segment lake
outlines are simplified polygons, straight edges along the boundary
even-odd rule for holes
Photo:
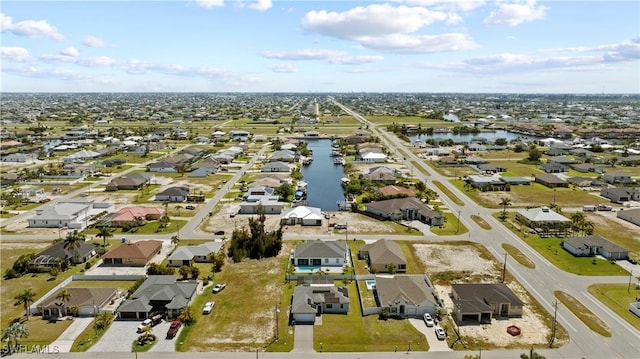
[[[308,183],[307,204],[312,207],[318,207],[325,211],[331,211],[338,210],[337,201],[344,201],[344,194],[340,179],[344,177],[343,167],[338,165],[334,165],[333,161],[334,157],[330,157],[332,144],[331,140],[311,140],[305,139],[308,149],[313,150],[313,162],[308,166],[302,166],[303,180]]]
[[[503,130],[497,130],[494,132],[483,132],[471,134],[436,133],[432,135],[423,134],[409,137],[413,143],[417,139],[424,141],[427,139],[451,139],[455,142],[467,142],[469,143],[478,141],[483,138],[488,141],[492,142],[499,138],[504,138],[508,141],[519,138],[531,140],[537,139],[536,137],[515,133],[510,132]]]

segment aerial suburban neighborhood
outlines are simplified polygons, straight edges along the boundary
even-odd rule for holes
[[[2,215],[0,224],[2,267],[2,329],[8,355],[21,345],[67,352],[296,352],[304,344],[313,352],[484,352],[499,349],[537,350],[548,355],[565,350],[577,335],[625,341],[632,346],[639,332],[640,244],[640,102],[636,96],[623,101],[607,97],[535,97],[541,105],[533,106],[527,97],[501,99],[482,95],[451,96],[359,95],[237,95],[243,105],[214,94],[183,96],[103,94],[71,96],[5,94],[2,99]],[[625,128],[624,137],[611,136],[617,131],[584,131],[585,123],[594,128]],[[608,119],[598,117],[604,107]]]

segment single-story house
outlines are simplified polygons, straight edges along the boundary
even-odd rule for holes
[[[273,161],[275,162],[270,162],[266,164],[262,167],[261,172],[291,172],[291,168],[290,167],[287,163],[280,161]]]
[[[549,173],[559,173],[566,172],[570,169],[567,165],[560,163],[551,161],[541,165],[540,167],[544,172]]]
[[[152,163],[148,165],[148,168],[150,172],[171,173],[176,173],[178,172],[177,168],[178,166],[176,163],[172,162],[165,161],[162,161],[158,162]]]
[[[434,316],[438,307],[440,302],[433,286],[425,275],[396,275],[392,276],[375,276],[375,295],[379,307],[383,309],[387,309],[392,317],[406,318],[410,317],[415,318],[422,318],[426,312]]]
[[[132,206],[122,208],[116,212],[108,215],[101,221],[105,224],[112,227],[139,226],[143,225],[150,220],[158,220],[166,214],[164,208],[143,206]]]
[[[479,170],[485,173],[493,173],[506,172],[507,169],[504,166],[492,163],[482,163],[484,164],[480,164],[477,166]]]
[[[598,235],[587,235],[589,236],[573,237],[569,237],[562,242],[562,247],[575,256],[591,256],[600,255],[608,259],[628,259],[628,250]]]
[[[367,261],[370,271],[374,273],[393,272],[401,273],[406,272],[407,262],[398,244],[393,241],[385,239],[381,239],[373,243],[367,244],[361,247],[358,254],[358,258],[364,259]]]
[[[49,204],[36,209],[36,215],[28,219],[28,226],[32,228],[65,228],[83,230],[88,224],[91,217],[104,211],[109,211],[113,210],[113,205],[108,203],[95,202],[90,199],[73,199],[75,200],[62,201],[55,204]]]
[[[508,188],[508,184],[500,177],[494,176],[490,176],[468,175],[465,181],[473,187],[478,189],[482,191],[503,191]]]
[[[34,314],[38,313],[45,317],[59,317],[69,315],[84,317],[95,316],[106,306],[113,300],[117,298],[119,290],[116,288],[89,287],[89,288],[76,287],[63,288],[70,293],[69,301],[65,302],[56,298],[63,289],[58,290],[43,300],[34,308],[29,310]],[[77,307],[77,313],[73,312],[73,307]]]
[[[281,216],[281,223],[289,225],[293,225],[300,224],[304,226],[318,226],[322,225],[323,216],[321,212],[321,208],[304,206],[298,206],[285,211]]]
[[[567,165],[575,164],[579,162],[575,160],[574,159],[563,156],[556,156],[558,157],[553,157],[549,158],[548,162],[553,162],[562,164]]]
[[[617,212],[617,218],[619,218],[625,220],[634,224],[638,226],[640,226],[640,208],[635,208],[633,209],[622,209],[618,211]]]
[[[150,313],[167,313],[168,318],[172,318],[178,315],[181,309],[190,304],[195,295],[198,284],[196,280],[184,281],[178,281],[176,276],[171,275],[150,275],[139,287],[116,311],[118,319],[130,319],[137,320],[146,319]]]
[[[155,195],[155,201],[178,202],[185,202],[189,194],[189,188],[185,187],[181,187],[173,186],[175,187],[170,187],[162,191]]]
[[[152,240],[142,240],[144,241],[122,243],[109,251],[102,256],[103,262],[106,265],[121,266],[142,267],[147,265],[155,255],[161,254],[162,245],[162,241]]]
[[[452,284],[452,298],[454,306],[453,314],[454,318],[458,324],[491,324],[491,317],[502,318],[521,317],[524,303],[503,283],[471,283],[469,284]]]
[[[250,202],[247,201],[240,203],[240,207],[239,214],[257,214],[260,207],[264,214],[280,214],[286,203],[278,201],[278,196],[270,196],[266,195],[261,198],[254,200]]]
[[[602,176],[602,180],[610,184],[623,183],[632,183],[632,180],[630,175],[624,173],[616,172],[612,172],[610,173],[604,173]]]
[[[329,314],[348,314],[350,302],[348,287],[337,287],[332,285],[328,286],[323,285],[315,286],[299,285],[295,287],[291,304],[291,316],[296,324],[314,324],[316,317],[326,313]]]
[[[116,178],[111,180],[105,187],[105,191],[130,190],[137,190],[142,188],[146,185],[151,183],[153,176],[152,174],[143,172],[137,172],[139,173],[134,173],[121,177]]]
[[[554,175],[548,174],[534,174],[535,182],[536,182],[550,188],[563,187],[567,187],[570,185],[565,180],[558,177]]]
[[[217,173],[218,169],[219,168],[211,167],[200,167],[189,172],[189,177],[196,178],[201,178],[209,176],[209,175]]]
[[[97,158],[103,155],[102,154],[102,153],[97,152],[88,150],[81,150],[79,151],[63,158],[63,162],[66,163],[83,162]]]
[[[507,183],[511,186],[516,185],[530,185],[531,181],[530,178],[526,177],[511,177],[501,176],[502,180]]]
[[[11,162],[22,163],[34,161],[36,159],[36,155],[35,155],[31,153],[13,153],[2,157],[1,160],[3,162]]]
[[[279,151],[274,151],[269,157],[269,162],[293,162],[297,160],[297,157],[295,152],[291,150],[277,150]]]
[[[19,188],[18,197],[28,199],[32,199],[36,200],[45,196],[45,191],[43,188],[31,186],[23,186]]]
[[[387,158],[385,154],[377,152],[367,152],[360,155],[360,160],[369,163],[382,163],[386,162]]]
[[[375,189],[378,192],[386,196],[390,196],[405,195],[408,197],[414,197],[417,195],[413,191],[407,188],[399,186],[393,185],[386,185],[388,186],[379,187]]]
[[[611,200],[611,202],[617,203],[621,203],[631,201],[636,201],[640,200],[640,189],[638,189],[627,187],[613,187],[609,188],[602,188],[600,194],[601,196]]]
[[[476,165],[489,164],[489,160],[486,159],[481,157],[473,156],[469,156],[464,159],[464,162],[471,165]]]
[[[591,163],[577,163],[569,165],[570,168],[582,173],[597,172],[601,172],[601,171],[598,166],[595,165]]]
[[[385,219],[389,219],[394,221],[409,220],[418,220],[432,226],[440,226],[444,221],[444,216],[440,213],[432,209],[420,200],[414,197],[392,199],[367,203],[365,211],[366,212]]]
[[[212,255],[219,253],[223,247],[223,242],[215,241],[207,242],[197,245],[181,246],[175,249],[175,250],[168,258],[169,261],[168,266],[180,267],[181,265],[191,266],[193,262],[204,263],[209,263],[213,262]]]
[[[327,241],[316,240],[312,241],[307,241],[295,246],[291,260],[294,266],[340,267],[343,267],[349,264],[349,249],[347,243],[340,241]]]
[[[72,249],[65,249],[64,246],[65,245],[64,240],[56,243],[37,254],[35,258],[29,262],[29,269],[37,272],[42,271],[48,271],[53,267],[59,267],[64,265],[68,266],[74,264],[84,263],[97,255],[97,244],[83,242],[79,242],[77,247]]]
[[[533,229],[546,232],[545,228],[549,230],[553,229],[555,231],[561,232],[570,225],[571,220],[547,207],[543,206],[544,207],[521,209],[517,210],[515,218],[522,223]]]

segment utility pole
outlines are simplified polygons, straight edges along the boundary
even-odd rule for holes
[[[627,292],[630,293],[630,289],[633,275],[633,271],[630,271],[629,281],[628,285]]]
[[[278,314],[279,310],[278,306],[278,302],[276,302],[275,306],[275,310],[276,328],[276,341],[280,340],[279,339],[279,319]]]
[[[461,212],[462,211],[458,210],[457,222],[457,226],[456,233],[457,234],[459,233],[460,225],[460,218]]]
[[[555,339],[557,323],[557,317],[558,301],[556,300],[555,299],[553,303],[554,309],[554,317],[553,321],[551,337],[549,343],[549,344],[550,349],[553,345]]]
[[[505,252],[504,257],[504,261],[502,275],[502,283],[506,282],[505,281],[506,270],[507,258],[507,252]]]

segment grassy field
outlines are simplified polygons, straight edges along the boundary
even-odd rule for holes
[[[432,183],[441,191],[445,194],[446,198],[447,197],[458,206],[462,206],[465,204],[445,186],[441,182],[437,181],[433,181]]]
[[[314,347],[315,351],[334,352],[392,352],[396,347],[400,350],[406,350],[410,342],[413,350],[418,351],[426,351],[429,347],[424,335],[417,330],[406,320],[379,320],[377,315],[362,317],[360,305],[358,300],[352,300],[350,304],[349,313],[345,315],[323,315],[323,325],[314,327]],[[357,293],[355,283],[350,283],[348,287],[350,293]]]
[[[98,331],[94,329],[95,320],[78,335],[74,341],[70,350],[72,352],[84,352],[88,350],[91,346],[99,341],[106,332],[108,328]]]
[[[618,276],[629,275],[628,272],[616,264],[600,258],[590,257],[575,257],[561,246],[563,238],[549,237],[551,238],[541,238],[536,235],[523,234],[523,232],[512,226],[512,231],[539,253],[557,267],[562,270],[579,275],[598,276],[607,276],[605,275]],[[513,213],[507,212],[510,221],[514,221],[513,217]],[[501,213],[496,213],[493,215],[497,218]]]
[[[113,233],[114,236],[117,236],[129,234],[163,234],[175,232],[180,228],[181,228],[188,222],[185,220],[178,220],[172,219],[168,226],[163,230],[157,231],[160,225],[160,221],[151,221],[140,227],[136,227],[132,229],[127,232],[123,232],[121,228],[114,228],[115,230]],[[84,235],[91,236],[96,234],[100,231],[96,228],[89,228],[82,232]],[[183,210],[183,212],[188,212],[187,210]]]
[[[443,236],[448,235],[457,235],[466,233],[469,231],[466,227],[462,222],[458,220],[457,215],[452,213],[444,213],[446,220],[443,228],[433,226],[429,229],[432,233]]]
[[[569,294],[561,291],[554,291],[554,296],[588,327],[593,331],[605,337],[611,337],[611,333],[609,327],[598,317],[594,314],[578,300]]]
[[[514,259],[521,265],[531,269],[535,269],[535,263],[534,263],[526,256],[519,250],[515,247],[509,244],[503,242],[502,247],[513,259]]]
[[[605,217],[607,216],[597,213],[586,213],[586,218],[595,224],[594,233],[608,239],[617,244],[629,250],[630,257],[640,260],[640,234],[636,228],[631,228],[627,223],[623,224],[618,220]]]
[[[431,174],[427,169],[428,166],[423,163],[424,162],[415,161],[411,161],[412,166],[416,168],[422,173],[425,175],[430,176]]]
[[[590,286],[588,289],[590,293],[638,330],[640,330],[640,321],[637,316],[632,313],[628,308],[629,303],[635,302],[640,295],[640,290],[632,284],[630,287],[628,284],[596,284]]]
[[[477,215],[471,215],[472,220],[477,224],[483,229],[487,230],[491,230],[492,228],[489,224],[488,222],[487,222],[481,217]]]
[[[435,171],[444,176],[455,178],[458,178],[469,175],[474,175],[478,174],[478,172],[467,166],[454,167],[440,166],[434,161],[424,161],[428,166]]]

